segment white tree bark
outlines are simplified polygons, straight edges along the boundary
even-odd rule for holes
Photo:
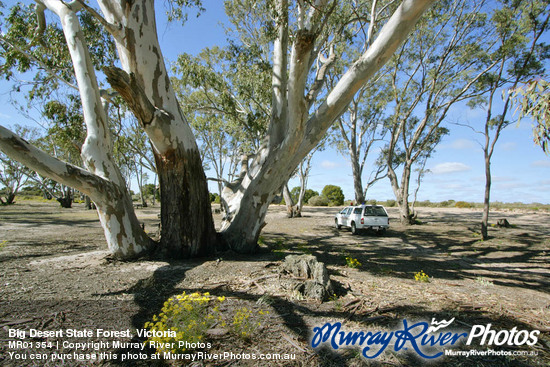
[[[379,36],[358,60],[350,67],[324,101],[310,117],[308,108],[309,104],[305,93],[308,73],[312,63],[311,59],[318,31],[322,28],[323,14],[328,11],[326,1],[319,1],[307,11],[300,7],[298,22],[299,28],[296,33],[287,66],[283,54],[287,54],[283,46],[288,32],[286,21],[278,22],[278,39],[274,48],[274,76],[281,76],[283,80],[278,85],[284,85],[285,70],[289,70],[286,90],[282,99],[279,89],[274,90],[274,101],[279,101],[273,107],[277,112],[271,122],[269,132],[277,130],[278,134],[270,134],[267,141],[246,168],[246,173],[224,190],[224,195],[229,205],[227,220],[222,227],[222,233],[231,247],[240,252],[254,252],[261,228],[264,226],[265,213],[274,196],[282,187],[299,163],[321,140],[332,123],[341,115],[356,93],[386,62],[407,37],[419,18],[435,0],[404,0],[382,29]],[[281,0],[278,6],[284,6],[286,2]],[[276,139],[284,135],[282,142]]]
[[[154,4],[154,0],[137,0],[130,3],[122,0],[98,0],[105,17],[103,21],[114,37],[123,70],[112,68],[106,71],[110,83],[121,95],[129,105],[152,143],[154,152],[161,193],[161,252],[170,257],[188,257],[208,254],[213,251],[216,241],[206,177],[203,170],[199,150],[191,129],[181,111],[165,66],[157,35]]]
[[[150,248],[151,242],[144,232],[140,227],[132,207],[131,197],[127,191],[124,179],[111,157],[112,146],[107,117],[101,102],[100,94],[95,72],[76,12],[80,9],[79,5],[74,3],[68,4],[58,0],[46,0],[37,2],[58,16],[63,30],[73,65],[82,103],[83,115],[87,131],[87,135],[81,151],[81,155],[86,169],[92,174],[110,184],[110,191],[99,191],[107,185],[96,188],[87,188],[88,194],[96,203],[100,220],[102,224],[110,251],[117,257],[126,258],[136,257]],[[48,177],[57,176],[57,178],[67,180],[66,173],[57,163],[58,170],[45,171]],[[71,186],[80,190],[82,182],[75,180]],[[53,166],[54,158],[47,159],[43,158],[42,165],[47,162]],[[11,143],[17,141],[12,135]],[[32,152],[37,153],[37,150],[28,150]],[[66,165],[65,171],[71,166]]]

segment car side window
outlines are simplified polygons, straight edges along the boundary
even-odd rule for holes
[[[354,214],[361,214],[362,208],[355,208],[354,210]]]

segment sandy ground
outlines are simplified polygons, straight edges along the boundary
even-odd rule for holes
[[[419,208],[420,225],[405,227],[397,223],[397,211],[390,207],[391,227],[385,236],[370,234],[354,236],[347,230],[335,230],[332,219],[339,208],[305,208],[303,218],[287,219],[283,207],[273,206],[268,213],[267,224],[260,240],[263,249],[258,255],[242,256],[227,251],[211,258],[174,262],[155,261],[119,262],[107,260],[104,237],[95,212],[86,210],[78,203],[71,209],[60,209],[56,203],[23,202],[0,208],[0,364],[9,366],[30,365],[46,366],[117,365],[116,361],[90,362],[14,361],[7,355],[8,328],[50,330],[76,328],[123,330],[140,328],[158,312],[166,298],[184,292],[200,291],[226,297],[224,313],[246,306],[255,312],[260,309],[270,311],[251,340],[243,340],[228,334],[210,336],[212,347],[208,352],[295,353],[294,361],[243,361],[195,362],[190,365],[280,365],[303,366],[379,365],[400,366],[423,365],[427,362],[411,353],[387,349],[378,359],[366,361],[355,348],[335,353],[325,349],[312,349],[309,340],[313,327],[340,320],[345,330],[391,330],[402,324],[402,319],[426,321],[455,318],[454,326],[468,331],[474,325],[491,323],[493,329],[541,330],[535,346],[505,346],[492,349],[520,351],[537,355],[444,357],[430,364],[452,366],[550,366],[550,216],[548,212],[504,211],[492,213],[491,222],[505,217],[514,227],[506,229],[490,228],[491,240],[482,242],[479,235],[480,211],[471,209],[439,208]],[[330,300],[320,304],[281,287],[279,267],[286,254],[312,254],[326,264],[336,290]],[[138,209],[138,215],[150,232],[156,231],[158,208]],[[359,268],[347,268],[345,256],[355,258],[362,264]],[[416,282],[413,275],[422,270],[429,276],[429,282]],[[134,361],[120,365],[153,365],[152,361]],[[468,350],[474,346],[462,346],[455,349]],[[71,347],[59,350],[70,354]],[[488,346],[477,346],[477,350],[486,350]],[[216,214],[215,219],[218,224],[222,217]],[[47,342],[57,338],[41,338]],[[160,365],[172,362],[155,362]]]

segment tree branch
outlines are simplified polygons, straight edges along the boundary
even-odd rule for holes
[[[116,38],[120,36],[121,33],[119,29],[114,25],[110,23],[94,9],[88,5],[82,0],[74,0],[73,2],[79,3],[77,4],[82,7],[88,12],[97,20],[103,25],[109,34]]]
[[[89,196],[96,202],[104,202],[111,191],[117,190],[117,186],[110,182],[77,166],[62,161],[53,157],[29,143],[21,137],[0,125],[0,149],[8,156],[20,162],[41,175],[52,179],[60,183],[74,188]]]
[[[130,108],[143,127],[145,127],[150,124],[159,112],[166,114],[164,111],[160,111],[151,103],[143,89],[139,84],[134,75],[126,73],[124,70],[116,67],[108,67],[103,69],[107,79],[107,80],[111,85],[121,96],[128,104]]]

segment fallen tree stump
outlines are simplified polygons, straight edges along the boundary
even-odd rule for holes
[[[504,219],[498,219],[497,222],[497,227],[502,228],[510,228],[511,226],[507,219],[503,218]]]
[[[281,273],[287,273],[294,277],[290,279],[284,279],[283,286],[285,288],[295,290],[305,297],[319,301],[323,301],[329,298],[333,293],[333,287],[329,277],[328,272],[324,263],[318,261],[314,255],[288,255],[285,259],[281,267]]]

